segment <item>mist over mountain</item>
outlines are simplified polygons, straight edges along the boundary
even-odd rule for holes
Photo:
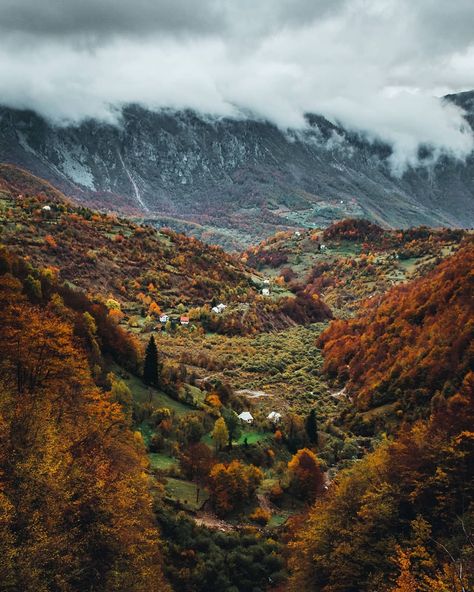
[[[416,162],[406,165],[401,173],[393,165],[393,146],[334,124],[322,116],[308,115],[305,128],[285,130],[265,120],[203,116],[189,110],[170,110],[152,111],[136,105],[124,107],[117,124],[90,119],[77,124],[57,125],[34,112],[4,108],[0,109],[0,160],[20,165],[49,180],[68,193],[91,205],[124,212],[177,228],[230,247],[248,244],[274,232],[278,228],[324,225],[344,216],[365,216],[392,228],[420,224],[469,227],[474,225],[474,157],[471,152],[464,160],[426,147],[419,147]],[[466,111],[466,125],[474,126],[474,92],[450,95],[446,100]]]

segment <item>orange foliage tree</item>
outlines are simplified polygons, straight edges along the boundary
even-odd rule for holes
[[[239,506],[252,498],[263,477],[262,471],[257,467],[253,465],[245,465],[235,459],[228,465],[221,463],[215,464],[210,471],[209,480],[209,485],[211,500],[215,509],[218,514],[223,515],[227,514],[234,510]]]
[[[307,448],[302,448],[292,458],[288,464],[288,468],[290,477],[290,486],[295,495],[309,501],[314,501],[318,495],[324,491],[324,474],[320,467],[320,464],[314,452]]]

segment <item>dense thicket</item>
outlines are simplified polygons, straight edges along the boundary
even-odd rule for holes
[[[144,468],[146,464],[142,442],[130,431],[119,404],[113,402],[111,395],[97,388],[91,376],[91,359],[86,356],[86,340],[75,333],[74,321],[79,315],[67,307],[56,293],[49,302],[43,302],[34,281],[20,281],[8,272],[0,276],[0,590],[33,592],[86,590],[93,591],[162,591],[167,589],[161,573],[161,558],[158,534],[154,521]],[[93,318],[89,315],[84,322],[93,326]]]
[[[384,230],[379,226],[365,219],[346,219],[337,222],[328,227],[323,234],[324,240],[331,240],[370,241],[376,241],[380,239],[384,233]]]
[[[176,514],[160,509],[158,516],[165,540],[165,572],[176,591],[185,592],[260,592],[277,587],[285,578],[284,563],[281,556],[281,546],[275,540],[254,532],[229,532],[213,531],[206,528],[199,527],[183,513]]]

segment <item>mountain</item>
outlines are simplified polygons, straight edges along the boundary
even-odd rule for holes
[[[88,205],[127,213],[232,248],[256,242],[280,229],[328,224],[335,219],[351,216],[365,217],[387,226],[402,227],[420,224],[468,227],[474,225],[474,154],[470,155],[465,163],[446,156],[439,158],[436,164],[409,168],[401,177],[395,176],[389,165],[390,147],[349,131],[319,116],[308,116],[309,127],[303,131],[284,131],[265,121],[210,118],[188,111],[150,111],[135,105],[124,108],[118,125],[90,120],[76,125],[56,126],[34,112],[0,108],[0,161],[22,166],[52,182],[67,194],[76,197]],[[467,111],[467,122],[474,127],[474,91],[446,97]],[[429,149],[420,152],[420,161],[430,162]]]

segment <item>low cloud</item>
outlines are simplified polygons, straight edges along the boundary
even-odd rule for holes
[[[189,0],[85,0],[79,3],[72,0],[0,0],[0,102],[12,107],[30,108],[59,123],[74,122],[91,117],[114,122],[121,105],[133,102],[152,108],[190,108],[209,115],[242,117],[244,113],[269,120],[284,128],[305,126],[304,113],[319,113],[348,128],[389,143],[395,148],[391,161],[395,172],[402,173],[407,165],[417,163],[419,145],[431,146],[434,157],[445,152],[463,159],[474,149],[473,136],[461,110],[436,98],[444,94],[474,88],[474,43],[471,24],[474,20],[474,2],[458,0],[453,7],[428,0],[307,0],[204,0],[197,5]]]

